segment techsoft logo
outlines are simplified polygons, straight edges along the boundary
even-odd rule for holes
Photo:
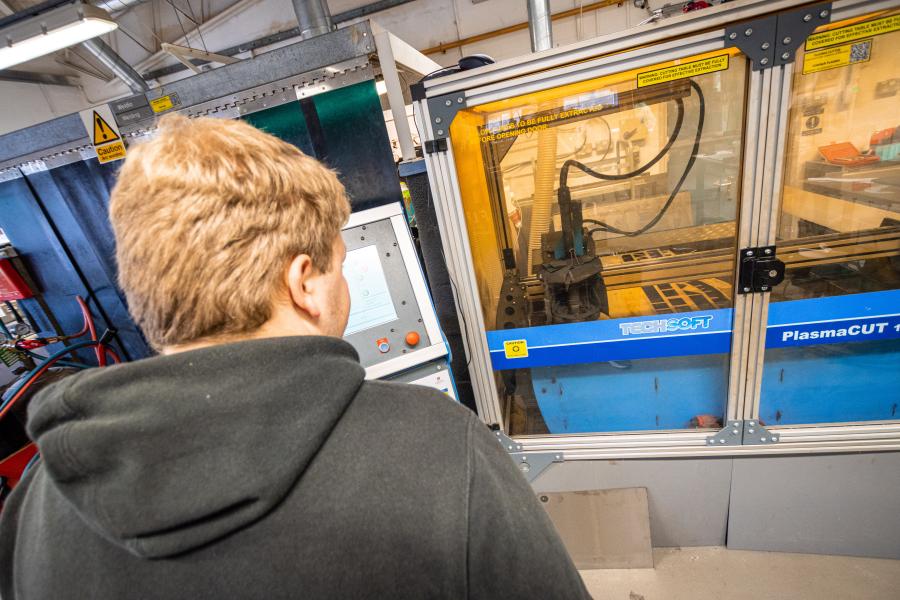
[[[658,333],[671,333],[685,331],[692,331],[700,329],[708,329],[713,318],[713,315],[702,315],[698,316],[651,320],[623,323],[619,324],[622,335],[636,335]]]

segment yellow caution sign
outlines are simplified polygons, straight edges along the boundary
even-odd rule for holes
[[[118,133],[94,110],[93,113],[93,145],[98,145],[120,140]]]
[[[175,103],[171,95],[165,95],[150,101],[151,108],[155,113],[159,113],[167,111],[174,107]]]
[[[896,14],[884,18],[858,23],[843,27],[826,31],[809,36],[805,44],[805,50],[808,51],[872,37],[878,35],[900,30],[900,14]]]
[[[504,342],[505,357],[508,359],[517,358],[523,358],[528,356],[527,340],[509,340]]]
[[[97,157],[100,163],[104,163],[117,160],[124,159],[126,155],[126,150],[123,141],[118,141],[112,143],[99,146],[96,147]]]
[[[126,157],[126,148],[109,105],[100,105],[80,112],[80,116],[90,140],[95,149],[99,163],[104,163],[122,159]]]
[[[806,53],[803,59],[803,71],[804,75],[869,61],[871,56],[872,39],[859,42],[846,44],[812,52]]]
[[[729,69],[729,54],[727,53],[661,68],[654,69],[637,73],[637,84],[638,88],[697,76]]]

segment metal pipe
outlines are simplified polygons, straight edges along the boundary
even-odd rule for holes
[[[553,47],[551,15],[549,4],[549,0],[527,0],[529,30],[531,38],[531,46],[533,52],[538,52],[549,49]]]
[[[300,38],[305,40],[320,35],[328,33],[334,30],[334,23],[326,0],[292,0],[295,12],[298,20],[300,32]]]
[[[140,93],[149,91],[150,87],[130,65],[100,38],[94,38],[81,43],[82,46],[125,83],[135,93]]]
[[[424,55],[440,53],[490,39],[492,39],[527,29],[529,25],[527,21],[516,24],[437,45],[420,51]],[[610,6],[622,6],[622,0],[602,0],[563,11],[552,15],[551,20],[558,20],[578,16]]]

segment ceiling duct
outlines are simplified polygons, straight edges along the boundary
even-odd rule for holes
[[[301,39],[307,39],[331,32],[335,29],[334,23],[329,9],[326,0],[292,0],[295,12],[298,20]]]
[[[527,0],[529,30],[531,38],[531,46],[533,52],[538,52],[549,49],[553,47],[552,36],[552,16],[550,12],[549,0]]]
[[[148,91],[150,87],[131,65],[130,65],[106,43],[97,37],[82,43],[82,47],[89,52],[115,75],[119,78],[135,93],[140,93]]]

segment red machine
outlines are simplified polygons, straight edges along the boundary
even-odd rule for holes
[[[32,297],[33,293],[15,267],[10,257],[0,256],[0,301],[20,300]]]
[[[82,330],[74,334],[49,337],[30,337],[14,339],[2,342],[3,346],[19,355],[30,370],[0,396],[0,421],[12,440],[21,439],[23,446],[17,447],[19,442],[8,443],[5,452],[12,452],[6,456],[0,456],[0,509],[5,498],[18,483],[32,461],[36,460],[37,448],[33,443],[29,443],[22,429],[24,422],[23,412],[25,405],[40,386],[67,375],[72,371],[90,367],[78,358],[73,351],[83,348],[93,348],[99,366],[105,366],[109,358],[115,363],[121,362],[119,356],[107,343],[108,331],[98,338],[93,318],[85,301],[81,297],[75,296],[84,317]],[[63,348],[47,357],[36,354],[31,350],[57,343],[66,343]],[[78,343],[71,340],[89,334],[90,339]],[[50,369],[64,365],[70,369]],[[80,362],[66,362],[73,357]]]

